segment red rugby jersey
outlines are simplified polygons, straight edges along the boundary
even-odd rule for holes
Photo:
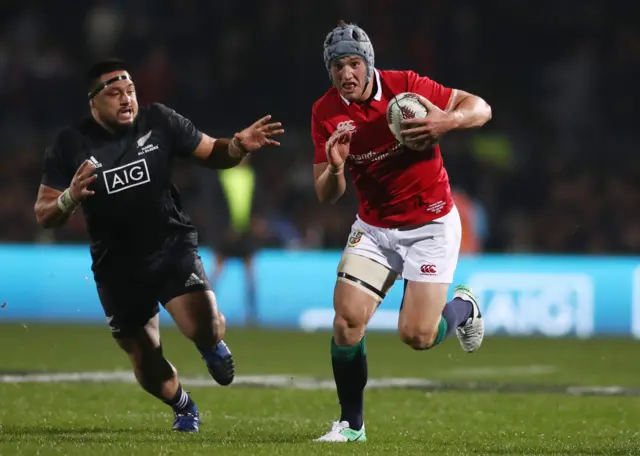
[[[346,166],[357,190],[359,201],[359,217],[370,225],[387,228],[420,225],[446,215],[453,206],[448,176],[444,167],[439,145],[424,152],[412,151],[399,144],[387,125],[386,112],[389,101],[396,95],[403,92],[418,93],[443,110],[449,110],[454,103],[456,91],[411,71],[391,71],[375,70],[376,93],[369,102],[362,104],[350,103],[333,87],[314,103],[312,110],[312,136],[315,147],[315,164],[326,162],[325,143],[336,130],[346,128],[351,129],[353,134]]]

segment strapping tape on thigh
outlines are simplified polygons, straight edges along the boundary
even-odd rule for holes
[[[384,299],[391,283],[393,283],[391,276],[396,274],[384,266],[368,258],[358,255],[347,253],[343,255],[338,267],[338,278],[360,287],[365,291],[373,295],[380,300]]]

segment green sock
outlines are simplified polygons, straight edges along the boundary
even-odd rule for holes
[[[448,324],[445,318],[441,317],[438,327],[438,332],[435,340],[433,346],[437,345],[443,341],[446,337],[448,329]]]
[[[350,346],[337,346],[333,337],[332,336],[331,343],[331,355],[333,359],[344,360],[351,360],[359,354],[366,355],[365,342],[364,336],[357,344]]]

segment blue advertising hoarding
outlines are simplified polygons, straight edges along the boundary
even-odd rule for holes
[[[624,335],[640,337],[640,257],[589,257],[513,255],[482,255],[461,258],[456,273],[455,282],[471,285],[478,296],[485,315],[487,334],[503,333],[516,336],[539,335],[550,337],[570,336],[587,337],[595,335]],[[67,321],[106,323],[101,309],[91,271],[88,246],[0,245],[1,270],[0,281],[0,322]],[[299,328],[309,331],[330,328],[333,320],[332,297],[339,252],[283,251],[263,251],[256,258],[258,317],[261,326]],[[245,313],[245,275],[240,262],[230,262],[215,289],[220,306],[230,325],[242,325]],[[398,281],[370,323],[370,330],[395,330],[403,288]],[[207,249],[201,249],[201,255],[210,274],[214,255]],[[163,322],[171,321],[163,311]]]

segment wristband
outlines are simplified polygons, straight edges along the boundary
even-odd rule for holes
[[[238,150],[240,154],[239,156],[234,158],[238,158],[242,159],[250,153],[244,149],[237,138],[235,137],[230,141],[230,146],[231,146]]]
[[[342,165],[338,167],[334,167],[333,165],[329,165],[329,173],[332,175],[337,175],[335,176],[342,174],[344,169],[344,164],[342,164]]]
[[[65,214],[73,212],[77,206],[78,203],[71,197],[68,187],[57,199],[57,204],[60,210]]]

